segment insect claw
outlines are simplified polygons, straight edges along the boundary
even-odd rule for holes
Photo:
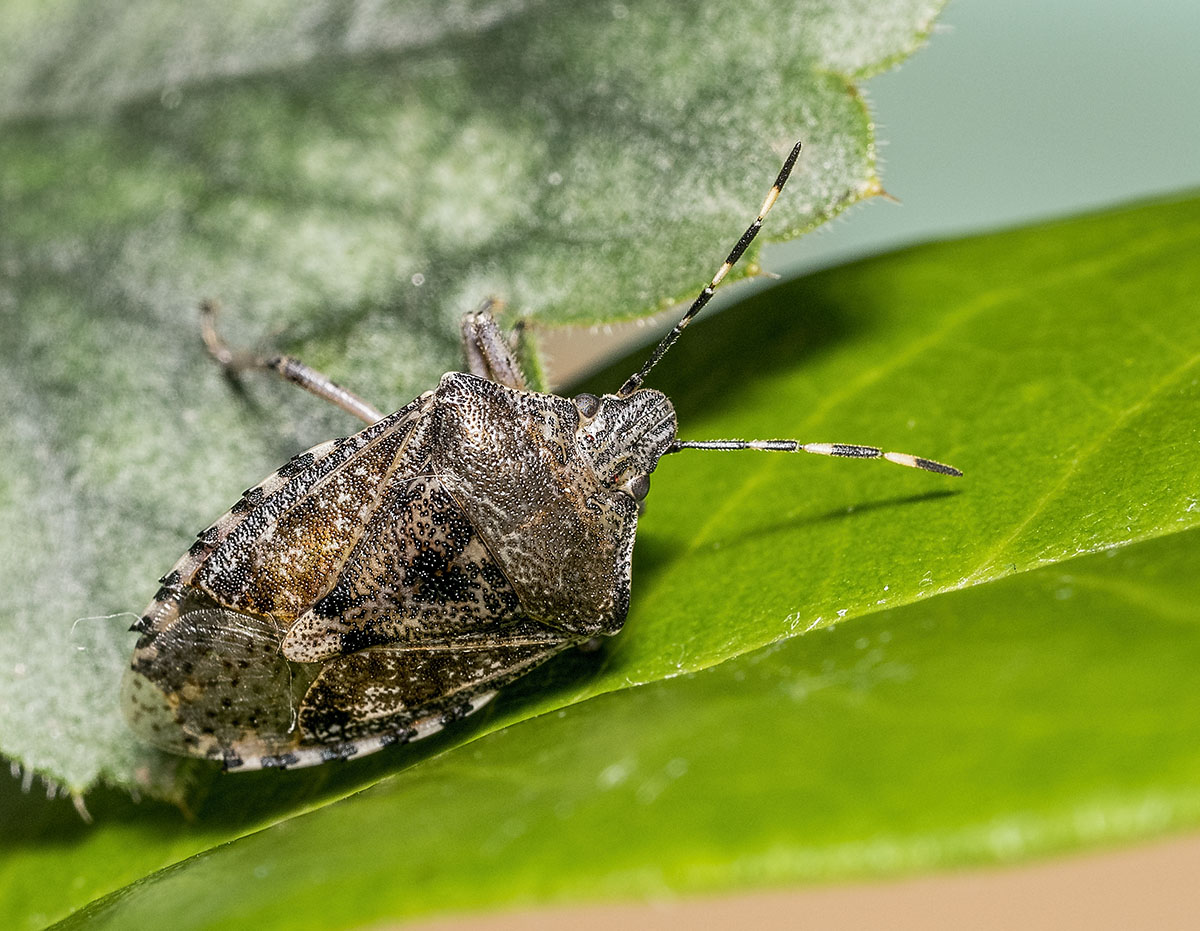
[[[206,349],[212,358],[228,372],[236,371],[246,366],[237,364],[244,353],[235,353],[218,332],[216,322],[220,307],[219,302],[213,299],[204,299],[199,306],[201,321],[201,335]]]

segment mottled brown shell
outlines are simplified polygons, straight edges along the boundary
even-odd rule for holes
[[[124,707],[135,730],[164,749],[225,760],[229,768],[306,764],[358,754],[423,735],[481,706],[501,686],[570,644],[620,629],[628,609],[631,553],[638,515],[631,499],[600,481],[575,441],[580,415],[571,401],[513,389],[457,372],[408,406],[353,436],[314,447],[247,492],[234,508],[206,530],[167,577],[137,628],[141,634],[124,687]]]

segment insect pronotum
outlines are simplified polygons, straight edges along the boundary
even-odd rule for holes
[[[671,401],[643,383],[753,240],[789,176],[802,147],[794,146],[756,216],[706,287],[638,370],[613,394],[563,397],[529,391],[514,351],[494,321],[490,304],[463,319],[462,332],[469,373],[448,372],[435,388],[388,416],[294,358],[260,357],[230,349],[216,332],[214,305],[203,306],[203,335],[210,354],[229,371],[270,369],[367,423],[361,432],[311,448],[251,489],[198,538],[170,572],[134,629],[140,634],[123,687],[123,704],[132,728],[150,742],[169,751],[221,760],[228,769],[301,766],[360,755],[430,734],[487,703],[498,689],[564,649],[621,630],[629,607],[632,551],[639,508],[660,457],[686,449],[782,451],[877,459],[954,477],[959,470],[925,458],[859,445],[773,440],[679,440]]]

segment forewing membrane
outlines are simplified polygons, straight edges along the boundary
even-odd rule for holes
[[[401,739],[413,739],[439,729],[443,724],[472,711],[501,687],[570,645],[571,641],[550,639],[519,640],[484,644],[449,644],[421,649],[373,648],[330,661],[309,689],[299,709],[300,725],[305,734],[327,746],[350,743],[382,734],[398,735]]]
[[[152,744],[174,752],[227,759],[272,752],[294,740],[298,702],[307,684],[304,669],[286,661],[279,650],[280,634],[271,619],[242,614],[216,605],[206,598],[188,597],[173,623],[150,641],[140,645],[123,684],[123,701],[127,717],[134,730]]]

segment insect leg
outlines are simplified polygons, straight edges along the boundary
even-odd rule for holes
[[[213,301],[205,301],[200,304],[202,335],[207,350],[229,375],[234,376],[243,371],[256,369],[274,372],[284,379],[335,405],[346,412],[371,425],[384,417],[383,413],[351,392],[338,385],[326,376],[297,359],[289,356],[259,356],[247,351],[231,348],[218,333],[216,326],[217,304]]]
[[[895,464],[959,478],[963,473],[956,468],[933,460],[904,453],[888,452],[873,446],[833,443],[801,443],[795,440],[750,440],[676,441],[667,451],[674,452],[684,449],[731,450],[751,449],[765,451],[799,452],[847,458],[884,459]]]
[[[464,315],[461,326],[463,345],[469,373],[517,390],[527,390],[527,381],[513,349],[495,321],[494,315],[503,305],[492,299],[487,299],[477,311]]]

